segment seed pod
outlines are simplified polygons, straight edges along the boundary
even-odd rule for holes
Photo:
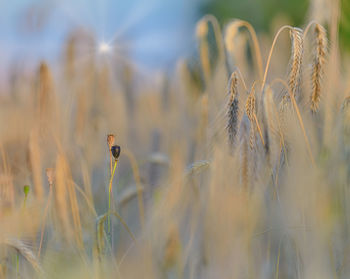
[[[52,168],[47,168],[46,171],[47,179],[50,186],[53,185],[55,173],[55,170]]]
[[[113,156],[115,159],[116,160],[119,158],[121,150],[120,146],[116,145],[115,145],[111,147],[111,151]]]
[[[113,134],[109,134],[108,136],[107,134],[107,143],[109,147],[109,149],[111,149],[115,142],[115,136]]]
[[[28,195],[30,190],[30,186],[29,185],[25,185],[23,189],[25,196],[26,198]]]

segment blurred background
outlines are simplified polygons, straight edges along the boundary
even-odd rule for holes
[[[223,25],[233,18],[239,18],[247,20],[260,32],[275,31],[273,25],[288,23],[299,26],[306,22],[310,18],[317,18],[317,10],[323,9],[323,13],[333,2],[328,0],[316,0],[311,2],[307,0],[169,0],[97,0],[16,0],[12,1],[0,0],[1,15],[0,20],[0,69],[2,73],[10,65],[17,64],[25,59],[27,65],[42,59],[50,61],[59,59],[62,51],[62,44],[70,32],[79,29],[89,30],[96,41],[101,43],[105,42],[115,46],[121,54],[130,56],[138,65],[142,65],[150,69],[165,69],[174,65],[178,58],[190,55],[196,47],[194,36],[195,25],[199,18],[208,13],[215,15]],[[342,0],[341,41],[343,46],[349,45],[349,13],[350,9],[349,0]],[[318,19],[325,24],[327,19]],[[314,14],[307,12],[312,10]]]
[[[182,278],[176,274],[184,273],[183,278],[349,278],[350,270],[346,264],[350,254],[350,191],[350,85],[348,56],[338,55],[338,18],[342,54],[349,48],[350,0],[341,0],[342,8],[338,10],[337,0],[0,0],[0,223],[0,244],[4,235],[26,240],[28,234],[29,251],[34,251],[45,270],[57,276],[47,278],[90,278],[77,272],[98,273],[105,279],[123,264],[122,273],[138,275],[119,278]],[[264,63],[276,30],[286,24],[303,27],[314,19],[325,27],[332,38],[329,59],[322,26],[313,32],[319,34],[317,47],[301,47],[299,30],[293,29],[293,64],[289,66],[291,43],[287,31],[280,40],[269,68],[265,91],[253,90],[263,71],[247,33],[234,37],[226,36],[227,56],[214,34],[218,25],[199,20],[206,14],[215,15],[224,31],[231,19],[238,18],[250,22],[258,33]],[[112,192],[116,210],[140,241],[133,242],[119,222],[112,223],[109,244],[103,248],[104,238],[103,226]],[[11,276],[27,263],[18,261],[18,248],[0,252],[0,279],[9,268]],[[113,187],[109,185],[112,159],[106,139],[111,132],[123,150]],[[291,98],[283,86],[286,81],[298,95],[301,114],[284,107]],[[22,185],[34,185],[28,201],[31,217],[17,217],[17,210],[24,212]],[[309,96],[313,105],[320,103],[320,113],[310,115]],[[57,177],[54,187],[47,173],[53,166]],[[71,277],[58,273],[72,270]],[[301,59],[300,48],[308,59]],[[281,103],[281,114],[276,110]]]

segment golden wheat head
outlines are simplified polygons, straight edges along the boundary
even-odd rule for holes
[[[303,31],[298,28],[294,28],[291,30],[292,50],[291,63],[291,67],[288,82],[288,84],[291,90],[294,95],[295,96],[298,92],[300,84],[302,66],[303,48]]]
[[[316,24],[314,28],[315,41],[314,54],[312,69],[312,75],[311,79],[312,83],[311,106],[310,107],[312,112],[316,112],[318,110],[321,94],[321,83],[324,71],[325,62],[326,62],[327,43],[327,39],[326,30],[320,24]]]

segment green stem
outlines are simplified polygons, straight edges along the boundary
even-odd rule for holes
[[[112,211],[111,210],[111,203],[112,189],[112,185],[113,179],[116,169],[118,161],[119,160],[115,160],[114,166],[113,169],[109,183],[109,187],[108,202],[108,212]],[[110,224],[110,217],[108,214],[108,222],[107,220],[108,226],[108,234],[110,234],[111,225]]]
[[[44,235],[46,221],[48,213],[50,203],[52,194],[52,184],[50,184],[49,187],[49,195],[47,203],[45,208],[44,213],[42,224],[41,231],[40,244],[39,242],[38,256],[36,257],[40,258],[40,255],[42,247]]]
[[[17,253],[19,253],[17,250],[16,259],[16,278],[19,278],[19,254]]]
[[[26,194],[24,200],[23,204],[23,208],[26,208],[27,195]]]

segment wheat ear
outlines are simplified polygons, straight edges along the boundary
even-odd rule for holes
[[[295,97],[299,89],[302,67],[303,45],[303,33],[302,29],[296,28],[291,29],[292,50],[291,63],[291,67],[288,82],[289,87],[290,87],[293,94]]]
[[[34,254],[28,247],[27,245],[26,245],[20,240],[13,238],[7,238],[4,240],[4,244],[5,244],[10,247],[11,247],[19,252],[32,266],[35,271],[41,274],[43,274],[43,271],[38,259]]]
[[[228,135],[229,145],[231,149],[232,150],[234,146],[237,133],[238,122],[239,112],[238,89],[237,84],[238,84],[238,80],[237,73],[235,72],[231,74],[230,91],[230,95],[228,104],[227,119],[227,129]]]
[[[254,91],[254,89],[252,89],[247,99],[245,106],[246,113],[250,122],[250,132],[249,130],[250,135],[249,140],[251,150],[252,149],[254,149],[255,143],[255,124],[254,126],[255,119],[256,101]]]
[[[311,106],[310,105],[311,111],[315,113],[318,109],[321,95],[321,83],[324,71],[324,67],[326,59],[327,45],[327,41],[326,30],[319,24],[315,24],[314,30],[315,40],[314,56],[313,60],[312,71],[312,75],[311,79],[312,83]]]

